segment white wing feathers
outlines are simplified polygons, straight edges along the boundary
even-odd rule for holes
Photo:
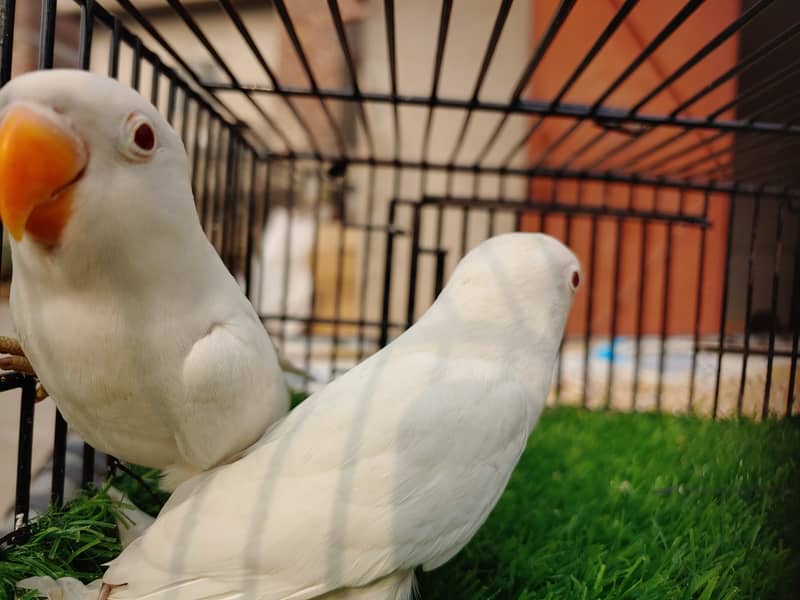
[[[229,458],[258,439],[263,433],[265,423],[272,423],[288,410],[289,399],[271,342],[259,328],[260,324],[251,322],[249,315],[242,314],[228,321],[212,325],[208,334],[196,342],[184,361],[183,367],[184,399],[172,408],[177,446],[181,454],[189,464],[200,470],[205,470]]]
[[[111,564],[104,581],[129,584],[114,591],[114,598],[240,597],[280,600],[309,598],[338,588],[364,585],[380,577],[421,564],[432,567],[446,560],[464,546],[485,519],[498,498],[475,493],[476,489],[502,490],[525,444],[531,420],[529,396],[501,367],[478,359],[445,360],[427,352],[407,355],[375,355],[301,405],[235,463],[214,470],[188,483],[191,489],[179,488],[152,528]]]

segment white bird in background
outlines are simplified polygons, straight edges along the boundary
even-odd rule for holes
[[[71,427],[93,446],[120,459],[166,470],[168,489],[192,475],[229,460],[260,437],[268,427],[288,412],[289,395],[274,347],[256,313],[202,231],[193,201],[187,157],[181,139],[151,104],[133,90],[109,78],[71,69],[29,73],[13,80],[0,90],[0,216],[11,236],[13,275],[10,299],[13,319],[24,355]],[[25,358],[20,356],[9,359],[14,366]],[[20,354],[10,343],[4,350]]]
[[[407,599],[413,594],[415,566],[433,570],[457,554],[480,528],[501,495],[544,406],[567,316],[580,278],[580,265],[572,252],[556,240],[543,234],[515,233],[495,237],[477,246],[462,260],[437,300],[415,325],[389,345],[305,401],[236,461],[190,479],[176,490],[152,526],[111,563],[104,577],[104,592],[109,598],[301,600],[325,595],[324,599]]]
[[[310,260],[315,233],[315,226],[311,215],[304,211],[296,211],[291,215],[285,207],[275,207],[270,210],[266,228],[262,240],[260,257],[254,260],[256,279],[260,290],[259,307],[262,314],[272,315],[288,313],[293,316],[310,317],[313,288],[313,279]],[[304,323],[296,321],[287,321],[281,325],[285,335],[292,337],[301,334],[304,328]]]

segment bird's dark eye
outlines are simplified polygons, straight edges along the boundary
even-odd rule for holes
[[[145,151],[149,151],[153,149],[155,144],[155,135],[151,126],[147,123],[140,123],[136,129],[134,135],[134,141],[138,147]]]
[[[151,121],[144,115],[135,112],[129,114],[123,121],[118,142],[118,149],[127,159],[138,162],[148,161],[154,155],[158,141],[156,136],[156,132]]]
[[[571,279],[571,282],[573,289],[577,289],[580,283],[580,275],[578,271],[573,271]]]

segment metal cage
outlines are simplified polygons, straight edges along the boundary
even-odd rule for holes
[[[279,346],[318,381],[301,382],[313,389],[375,351],[412,324],[440,290],[458,259],[481,239],[505,231],[541,229],[574,247],[588,276],[569,322],[550,401],[599,408],[693,412],[711,416],[786,416],[796,413],[800,268],[798,238],[800,102],[800,12],[793,0],[621,0],[611,3],[569,0],[420,1],[246,1],[44,0],[40,3],[5,0],[0,13],[0,84],[22,69],[70,66],[107,72],[146,94],[183,137],[190,160],[198,212],[208,236],[247,293]],[[0,378],[2,390],[21,388],[16,527],[28,521],[35,384],[30,377],[8,373]],[[64,499],[67,424],[56,416],[51,499]],[[88,445],[82,449],[81,483],[94,481],[98,459]]]

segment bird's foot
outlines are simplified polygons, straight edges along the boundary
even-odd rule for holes
[[[0,370],[19,372],[35,376],[36,374],[30,362],[25,355],[19,343],[16,339],[5,336],[0,336],[0,354],[6,354],[0,358]],[[36,400],[37,402],[46,398],[48,394],[42,385],[38,384],[36,390]]]
[[[114,589],[120,587],[127,584],[116,585],[103,583],[99,593],[98,600],[108,600],[109,596]]]

